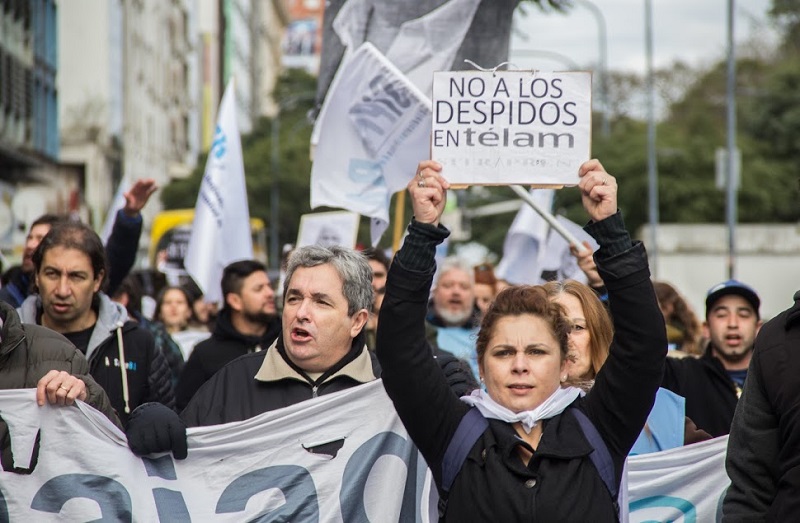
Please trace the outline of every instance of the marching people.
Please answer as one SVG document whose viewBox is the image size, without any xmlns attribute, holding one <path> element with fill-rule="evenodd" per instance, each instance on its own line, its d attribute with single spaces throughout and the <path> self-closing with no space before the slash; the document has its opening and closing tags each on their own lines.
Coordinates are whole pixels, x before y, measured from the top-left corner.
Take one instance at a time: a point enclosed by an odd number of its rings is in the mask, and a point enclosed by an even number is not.
<svg viewBox="0 0 800 523">
<path fill-rule="evenodd" d="M 125 205 L 116 215 L 115 221 L 107 243 L 106 249 L 109 266 L 106 277 L 108 281 L 107 290 L 109 294 L 113 294 L 117 287 L 124 279 L 134 265 L 142 226 L 141 211 L 157 188 L 154 179 L 143 179 L 136 181 L 129 191 L 124 193 Z M 34 268 L 32 256 L 41 241 L 54 224 L 68 218 L 51 214 L 45 214 L 37 219 L 31 224 L 24 247 L 21 271 L 15 273 L 15 277 L 0 289 L 0 301 L 5 301 L 17 309 L 22 303 L 32 292 L 31 285 L 34 279 Z"/>
<path fill-rule="evenodd" d="M 206 381 L 227 364 L 243 355 L 267 349 L 277 338 L 280 332 L 280 318 L 276 308 L 274 292 L 265 266 L 257 260 L 241 260 L 230 264 L 224 268 L 221 283 L 224 306 L 217 318 L 213 334 L 207 339 L 198 343 L 191 352 L 179 379 L 176 392 L 178 409 L 182 410 Z"/>
<path fill-rule="evenodd" d="M 365 257 L 356 250 L 338 246 L 327 248 L 314 245 L 296 249 L 289 258 L 283 293 L 284 301 L 280 336 L 265 350 L 251 353 L 226 365 L 201 387 L 179 416 L 158 404 L 141 406 L 134 414 L 127 430 L 129 445 L 136 454 L 142 455 L 169 450 L 179 459 L 187 456 L 186 428 L 240 421 L 270 411 L 370 382 L 380 377 L 381 371 L 374 354 L 366 348 L 364 327 L 373 304 L 372 271 Z M 468 392 L 467 376 L 453 357 L 436 359 L 451 388 L 453 397 Z M 430 345 L 425 348 L 432 355 Z"/>
<path fill-rule="evenodd" d="M 549 298 L 562 306 L 572 326 L 569 336 L 568 382 L 587 390 L 591 388 L 598 373 L 608 358 L 614 327 L 608 311 L 594 289 L 575 280 L 546 282 L 543 286 Z M 650 453 L 710 439 L 710 435 L 698 429 L 692 420 L 685 416 L 685 399 L 668 390 L 659 388 L 645 427 L 631 450 L 630 455 Z"/>
<path fill-rule="evenodd" d="M 169 407 L 174 407 L 174 398 L 168 365 L 161 352 L 156 349 L 150 332 L 129 319 L 126 310 L 121 304 L 112 301 L 103 291 L 108 276 L 106 253 L 100 238 L 88 225 L 73 221 L 62 221 L 53 225 L 35 250 L 32 257 L 37 294 L 30 295 L 23 303 L 19 310 L 22 322 L 39 324 L 63 335 L 83 353 L 88 361 L 91 375 L 106 392 L 121 421 L 125 424 L 129 415 L 138 405 L 148 402 L 161 402 Z"/>
<path fill-rule="evenodd" d="M 503 290 L 488 309 L 478 334 L 477 349 L 481 378 L 486 388 L 460 400 L 452 395 L 426 348 L 424 324 L 427 297 L 435 267 L 435 249 L 449 234 L 440 222 L 449 185 L 438 162 L 421 161 L 415 178 L 408 185 L 414 212 L 407 236 L 390 269 L 379 325 L 377 353 L 382 366 L 384 386 L 405 426 L 430 467 L 443 499 L 442 514 L 445 521 L 517 521 L 533 519 L 542 521 L 617 520 L 618 514 L 616 499 L 624 461 L 645 422 L 661 380 L 666 352 L 665 327 L 649 277 L 647 260 L 642 243 L 631 241 L 617 207 L 617 183 L 595 159 L 581 165 L 579 186 L 584 206 L 593 221 L 585 228 L 601 245 L 594 258 L 608 290 L 615 331 L 608 358 L 596 377 L 593 388 L 584 396 L 579 388 L 565 386 L 568 370 L 568 336 L 572 326 L 561 306 L 549 300 L 543 287 L 518 286 Z"/>
</svg>

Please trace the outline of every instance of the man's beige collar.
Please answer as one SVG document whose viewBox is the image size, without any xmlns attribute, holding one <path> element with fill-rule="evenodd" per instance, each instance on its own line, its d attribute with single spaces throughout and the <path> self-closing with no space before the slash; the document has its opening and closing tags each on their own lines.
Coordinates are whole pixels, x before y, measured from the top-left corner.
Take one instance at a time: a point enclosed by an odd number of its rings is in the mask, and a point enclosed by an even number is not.
<svg viewBox="0 0 800 523">
<path fill-rule="evenodd" d="M 264 382 L 277 381 L 283 379 L 297 379 L 305 382 L 306 380 L 295 371 L 283 358 L 277 351 L 277 340 L 267 350 L 261 366 L 255 376 L 256 380 Z M 368 349 L 364 346 L 358 357 L 327 378 L 326 382 L 338 376 L 347 376 L 361 383 L 366 383 L 376 379 L 373 371 L 372 364 Z"/>
</svg>

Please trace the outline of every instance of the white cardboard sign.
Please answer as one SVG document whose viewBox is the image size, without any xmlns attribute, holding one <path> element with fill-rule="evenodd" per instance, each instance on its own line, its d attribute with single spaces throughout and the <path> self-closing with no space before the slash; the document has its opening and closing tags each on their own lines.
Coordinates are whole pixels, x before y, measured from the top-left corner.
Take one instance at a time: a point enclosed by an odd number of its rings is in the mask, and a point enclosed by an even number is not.
<svg viewBox="0 0 800 523">
<path fill-rule="evenodd" d="M 434 73 L 433 92 L 433 126 L 431 140 L 432 158 L 443 164 L 443 174 L 452 184 L 483 185 L 525 184 L 530 185 L 578 185 L 578 167 L 591 157 L 591 72 L 571 72 L 549 73 L 534 71 L 454 71 Z"/>
</svg>

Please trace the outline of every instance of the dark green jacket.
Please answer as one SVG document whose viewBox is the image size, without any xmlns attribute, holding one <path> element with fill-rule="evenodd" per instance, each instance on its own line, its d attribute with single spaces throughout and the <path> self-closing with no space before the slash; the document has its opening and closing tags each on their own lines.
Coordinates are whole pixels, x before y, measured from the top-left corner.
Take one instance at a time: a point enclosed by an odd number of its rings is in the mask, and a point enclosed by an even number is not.
<svg viewBox="0 0 800 523">
<path fill-rule="evenodd" d="M 85 402 L 106 415 L 115 425 L 122 428 L 105 392 L 89 374 L 89 366 L 83 355 L 63 336 L 49 329 L 37 325 L 23 324 L 15 310 L 8 304 L 0 301 L 0 389 L 12 389 L 35 388 L 39 380 L 51 370 L 65 371 L 82 380 L 86 386 L 87 395 Z M 3 469 L 10 470 L 13 462 L 10 447 L 10 440 L 6 424 L 0 420 L 0 445 Z"/>
</svg>

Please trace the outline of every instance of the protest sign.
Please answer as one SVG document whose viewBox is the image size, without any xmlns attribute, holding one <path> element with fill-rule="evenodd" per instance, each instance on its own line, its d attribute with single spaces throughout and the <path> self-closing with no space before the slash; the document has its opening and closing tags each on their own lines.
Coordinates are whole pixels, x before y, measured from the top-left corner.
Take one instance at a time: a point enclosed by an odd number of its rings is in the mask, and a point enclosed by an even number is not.
<svg viewBox="0 0 800 523">
<path fill-rule="evenodd" d="M 438 72 L 434 74 L 433 97 L 432 158 L 443 164 L 444 174 L 450 183 L 460 185 L 493 184 L 558 185 L 578 185 L 578 167 L 591 157 L 591 74 L 587 72 L 550 73 L 531 71 L 469 71 L 465 72 Z"/>
<path fill-rule="evenodd" d="M 357 213 L 345 211 L 332 211 L 334 212 L 311 213 L 302 215 L 300 222 L 296 247 L 302 247 L 308 245 L 319 245 L 325 247 L 337 245 L 351 248 L 355 248 L 360 217 Z"/>
</svg>

